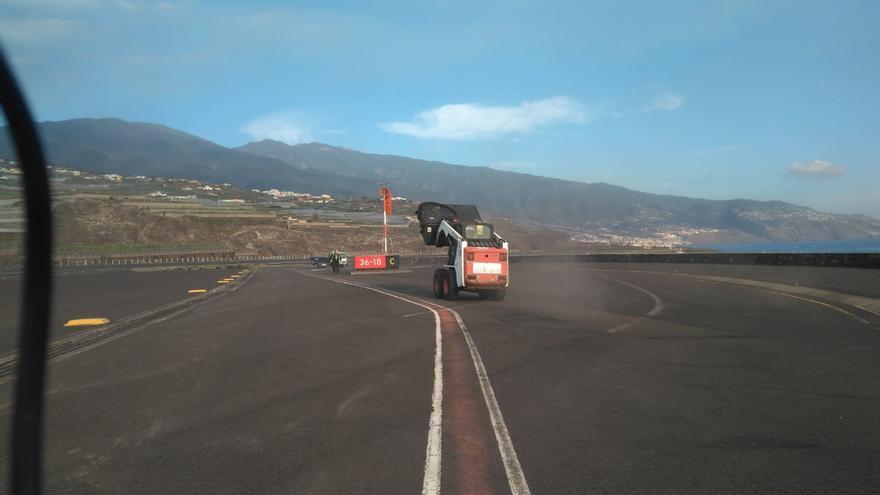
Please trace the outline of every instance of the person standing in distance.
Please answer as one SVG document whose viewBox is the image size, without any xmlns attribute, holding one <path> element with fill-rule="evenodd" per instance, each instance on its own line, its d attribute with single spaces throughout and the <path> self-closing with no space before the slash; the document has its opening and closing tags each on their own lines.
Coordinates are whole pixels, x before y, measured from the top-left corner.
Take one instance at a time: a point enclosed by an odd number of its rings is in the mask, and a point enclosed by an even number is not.
<svg viewBox="0 0 880 495">
<path fill-rule="evenodd" d="M 337 250 L 335 248 L 331 253 L 329 257 L 329 261 L 332 268 L 334 274 L 339 273 L 340 263 L 340 256 Z"/>
</svg>

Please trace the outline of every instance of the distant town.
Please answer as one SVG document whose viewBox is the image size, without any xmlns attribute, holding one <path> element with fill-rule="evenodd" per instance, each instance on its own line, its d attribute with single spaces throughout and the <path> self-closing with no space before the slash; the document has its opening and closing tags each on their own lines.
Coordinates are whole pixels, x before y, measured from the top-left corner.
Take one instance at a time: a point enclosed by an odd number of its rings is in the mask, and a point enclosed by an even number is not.
<svg viewBox="0 0 880 495">
<path fill-rule="evenodd" d="M 275 189 L 241 189 L 227 182 L 216 184 L 185 178 L 149 177 L 143 175 L 125 176 L 115 173 L 93 173 L 62 166 L 55 166 L 51 168 L 51 180 L 57 184 L 65 184 L 64 189 L 86 192 L 97 192 L 103 190 L 107 193 L 120 194 L 137 194 L 155 201 L 180 202 L 211 202 L 230 205 L 271 204 L 281 201 L 306 208 L 310 206 L 330 206 L 340 201 L 329 194 Z M 701 235 L 718 233 L 718 229 L 702 229 L 686 228 L 663 230 L 652 232 L 623 232 L 603 227 L 586 230 L 559 229 L 568 233 L 572 241 L 599 245 L 620 246 L 644 249 L 681 249 L 688 245 L 687 238 Z M 16 180 L 20 173 L 15 162 L 0 160 L 0 180 L 8 184 Z M 288 223 L 305 221 L 288 214 L 280 218 Z M 396 196 L 392 200 L 405 203 L 409 201 L 406 197 Z M 411 224 L 414 218 L 404 215 L 401 219 Z"/>
</svg>

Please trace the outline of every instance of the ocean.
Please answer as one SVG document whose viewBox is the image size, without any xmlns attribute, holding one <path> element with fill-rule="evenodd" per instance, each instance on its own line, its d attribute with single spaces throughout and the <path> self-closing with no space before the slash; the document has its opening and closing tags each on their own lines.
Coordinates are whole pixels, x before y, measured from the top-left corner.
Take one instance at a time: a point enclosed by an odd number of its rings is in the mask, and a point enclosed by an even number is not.
<svg viewBox="0 0 880 495">
<path fill-rule="evenodd" d="M 778 241 L 756 242 L 724 243 L 699 243 L 689 244 L 688 247 L 709 249 L 721 252 L 738 253 L 863 253 L 880 253 L 880 239 L 865 239 L 863 240 L 819 241 Z"/>
</svg>

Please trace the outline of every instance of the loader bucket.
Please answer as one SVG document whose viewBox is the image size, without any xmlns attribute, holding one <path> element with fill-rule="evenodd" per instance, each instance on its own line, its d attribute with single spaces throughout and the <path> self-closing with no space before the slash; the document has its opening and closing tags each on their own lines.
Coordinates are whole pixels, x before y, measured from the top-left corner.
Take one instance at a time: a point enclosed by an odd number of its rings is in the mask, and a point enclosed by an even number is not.
<svg viewBox="0 0 880 495">
<path fill-rule="evenodd" d="M 426 245 L 437 246 L 437 235 L 439 227 L 442 221 L 446 220 L 450 225 L 459 230 L 462 223 L 476 223 L 481 222 L 480 214 L 475 205 L 447 205 L 434 202 L 425 202 L 420 204 L 416 212 L 420 225 L 420 233 Z"/>
</svg>

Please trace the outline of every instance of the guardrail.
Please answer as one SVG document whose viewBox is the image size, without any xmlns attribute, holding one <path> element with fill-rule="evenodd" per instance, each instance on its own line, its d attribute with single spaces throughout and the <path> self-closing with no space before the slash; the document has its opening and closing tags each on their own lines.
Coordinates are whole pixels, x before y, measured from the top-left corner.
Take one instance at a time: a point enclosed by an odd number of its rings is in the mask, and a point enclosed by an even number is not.
<svg viewBox="0 0 880 495">
<path fill-rule="evenodd" d="M 246 255 L 218 256 L 200 256 L 196 255 L 186 256 L 156 256 L 109 257 L 91 258 L 59 258 L 52 261 L 55 266 L 99 266 L 122 265 L 138 265 L 167 264 L 171 263 L 178 264 L 205 264 L 273 261 L 297 261 L 308 260 L 310 256 L 268 256 Z"/>
<path fill-rule="evenodd" d="M 732 264 L 755 265 L 843 267 L 860 268 L 880 268 L 880 253 L 681 253 L 645 254 L 512 254 L 510 258 L 511 263 L 651 263 L 710 264 Z M 427 264 L 442 264 L 447 256 L 403 256 L 401 260 L 402 266 L 409 266 Z"/>
<path fill-rule="evenodd" d="M 207 264 L 253 262 L 297 262 L 308 261 L 314 256 L 327 257 L 326 251 L 318 253 L 302 253 L 286 255 L 259 255 L 224 253 L 183 254 L 157 254 L 120 256 L 116 255 L 79 257 L 66 256 L 53 258 L 53 266 L 99 266 L 122 265 L 188 264 Z M 420 252 L 403 252 L 401 256 L 420 257 L 426 255 Z M 365 254 L 358 252 L 348 252 L 350 260 L 356 255 Z"/>
<path fill-rule="evenodd" d="M 880 268 L 880 253 L 670 253 L 666 254 L 610 254 L 576 255 L 511 255 L 511 263 L 546 262 L 625 263 L 672 263 L 695 264 L 733 264 L 756 265 L 841 267 L 860 268 Z"/>
<path fill-rule="evenodd" d="M 757 265 L 846 267 L 859 268 L 880 268 L 880 253 L 669 253 L 665 254 L 511 254 L 511 263 L 561 262 L 596 263 L 672 263 L 695 264 L 734 264 Z M 257 262 L 296 262 L 309 261 L 314 254 L 304 254 L 263 256 L 259 255 L 165 255 L 114 257 L 72 258 L 58 258 L 53 261 L 56 266 L 86 266 L 176 264 L 203 264 Z M 425 264 L 441 264 L 447 257 L 442 255 L 417 253 L 401 253 L 401 266 L 411 266 Z M 354 254 L 349 252 L 349 257 L 353 258 Z"/>
</svg>

